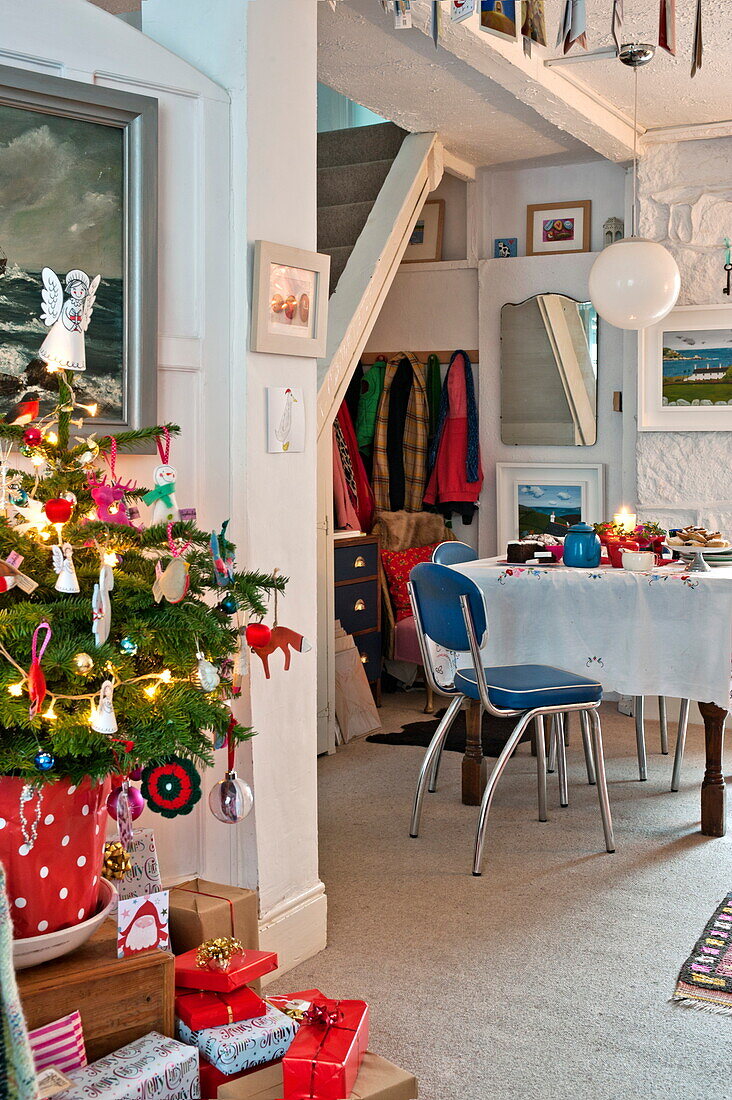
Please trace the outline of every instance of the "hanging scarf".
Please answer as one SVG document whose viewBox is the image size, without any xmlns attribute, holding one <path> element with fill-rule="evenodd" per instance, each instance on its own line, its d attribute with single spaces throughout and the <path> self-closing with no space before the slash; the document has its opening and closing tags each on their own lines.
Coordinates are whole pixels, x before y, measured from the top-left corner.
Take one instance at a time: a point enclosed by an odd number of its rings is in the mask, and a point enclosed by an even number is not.
<svg viewBox="0 0 732 1100">
<path fill-rule="evenodd" d="M 358 495 L 353 467 L 350 456 L 341 425 L 336 418 L 334 426 L 336 441 L 349 491 L 354 503 L 358 500 Z"/>
<path fill-rule="evenodd" d="M 558 47 L 563 44 L 563 50 L 566 55 L 576 42 L 585 50 L 587 46 L 586 23 L 586 13 L 585 0 L 565 0 L 565 7 L 563 17 L 560 26 L 556 45 Z"/>
<path fill-rule="evenodd" d="M 12 934 L 12 925 L 6 890 L 4 868 L 0 864 L 0 997 L 2 1016 L 2 1060 L 3 1078 L 0 1082 L 0 1095 L 8 1100 L 34 1100 L 37 1096 L 35 1069 L 29 1044 L 27 1030 L 18 991 L 13 963 Z"/>
<path fill-rule="evenodd" d="M 429 424 L 429 415 L 424 366 L 412 353 L 400 352 L 388 362 L 376 422 L 374 441 L 372 483 L 377 511 L 389 511 L 390 506 L 389 463 L 387 448 L 391 386 L 400 365 L 406 357 L 412 368 L 412 383 L 403 434 L 404 511 L 421 511 L 425 487 Z"/>
<path fill-rule="evenodd" d="M 466 477 L 468 482 L 477 482 L 480 476 L 478 412 L 475 397 L 472 367 L 467 352 L 458 350 L 453 353 L 442 390 L 436 431 L 429 454 L 429 469 L 433 469 L 436 462 L 440 443 L 449 411 L 448 376 L 458 356 L 462 356 L 465 375 L 465 384 L 467 415 L 467 436 Z"/>
<path fill-rule="evenodd" d="M 659 21 L 659 46 L 675 57 L 676 53 L 676 0 L 660 0 Z"/>
</svg>

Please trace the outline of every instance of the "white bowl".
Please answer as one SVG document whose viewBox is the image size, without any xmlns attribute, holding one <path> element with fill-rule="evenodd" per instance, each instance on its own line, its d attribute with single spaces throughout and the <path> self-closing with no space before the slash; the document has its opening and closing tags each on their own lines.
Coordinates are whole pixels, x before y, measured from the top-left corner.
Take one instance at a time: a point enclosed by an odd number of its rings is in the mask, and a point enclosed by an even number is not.
<svg viewBox="0 0 732 1100">
<path fill-rule="evenodd" d="M 101 907 L 95 915 L 72 927 L 32 937 L 17 939 L 13 941 L 13 958 L 15 970 L 19 970 L 44 963 L 74 951 L 88 940 L 110 913 L 117 900 L 117 891 L 113 884 L 106 879 L 102 879 L 100 893 Z"/>
</svg>

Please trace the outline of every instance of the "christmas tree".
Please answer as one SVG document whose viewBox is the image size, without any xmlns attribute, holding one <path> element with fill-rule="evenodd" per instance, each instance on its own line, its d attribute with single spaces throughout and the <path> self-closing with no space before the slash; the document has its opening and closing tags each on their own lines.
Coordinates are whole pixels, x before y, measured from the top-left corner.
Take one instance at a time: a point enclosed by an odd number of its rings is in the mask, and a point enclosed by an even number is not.
<svg viewBox="0 0 732 1100">
<path fill-rule="evenodd" d="M 170 441 L 180 430 L 172 424 L 102 436 L 81 435 L 82 415 L 95 409 L 77 404 L 69 372 L 49 369 L 58 386 L 54 408 L 39 419 L 37 401 L 22 401 L 0 425 L 0 666 L 0 775 L 21 777 L 34 784 L 67 776 L 77 783 L 85 776 L 126 775 L 141 765 L 165 763 L 175 757 L 199 767 L 212 765 L 214 743 L 229 737 L 231 745 L 252 735 L 252 731 L 235 723 L 229 703 L 240 685 L 246 615 L 264 616 L 268 594 L 284 589 L 284 577 L 237 570 L 225 523 L 218 536 L 199 530 L 195 522 L 181 522 L 172 508 L 175 472 L 167 463 Z M 116 475 L 117 453 L 133 452 L 154 439 L 167 472 L 153 490 L 120 483 Z M 153 507 L 153 521 L 168 512 L 172 515 L 143 529 L 130 515 L 132 503 L 146 498 Z M 31 462 L 31 472 L 10 467 L 14 446 Z"/>
</svg>

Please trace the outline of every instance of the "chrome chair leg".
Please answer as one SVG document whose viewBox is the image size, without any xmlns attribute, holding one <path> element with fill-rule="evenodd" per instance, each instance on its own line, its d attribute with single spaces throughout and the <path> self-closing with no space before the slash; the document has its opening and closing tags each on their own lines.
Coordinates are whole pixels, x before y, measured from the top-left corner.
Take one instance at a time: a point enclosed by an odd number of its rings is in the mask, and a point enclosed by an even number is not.
<svg viewBox="0 0 732 1100">
<path fill-rule="evenodd" d="M 491 772 L 482 798 L 475 840 L 473 875 L 477 877 L 481 875 L 481 866 L 489 811 L 498 781 L 532 717 L 530 713 L 521 717 L 508 739 Z M 540 807 L 541 803 L 542 775 L 544 783 L 544 805 L 546 801 L 546 754 L 542 722 L 542 730 L 537 729 L 537 768 L 539 777 Z"/>
<path fill-rule="evenodd" d="M 410 829 L 410 837 L 418 837 L 424 795 L 435 759 L 439 759 L 444 742 L 456 716 L 459 712 L 463 702 L 463 697 L 459 695 L 452 699 L 444 715 L 439 724 L 426 752 L 421 767 L 413 807 Z"/>
<path fill-rule="evenodd" d="M 687 732 L 690 701 L 689 699 L 682 699 L 680 707 L 679 722 L 672 777 L 671 788 L 671 792 L 678 792 L 680 788 L 681 769 L 683 760 Z"/>
<path fill-rule="evenodd" d="M 658 696 L 658 700 L 660 727 L 661 753 L 668 756 L 669 750 L 667 715 L 666 700 L 665 696 Z"/>
<path fill-rule="evenodd" d="M 547 782 L 546 778 L 547 772 L 546 747 L 544 724 L 544 718 L 541 714 L 536 716 L 535 723 L 537 750 L 537 771 L 539 820 L 543 822 L 547 821 Z"/>
<path fill-rule="evenodd" d="M 559 782 L 560 806 L 564 808 L 568 806 L 568 788 L 567 769 L 566 748 L 563 715 L 555 714 L 552 718 L 552 739 L 556 745 Z"/>
<path fill-rule="evenodd" d="M 634 702 L 636 736 L 639 774 L 640 781 L 647 781 L 647 760 L 644 727 L 644 696 L 636 696 Z"/>
<path fill-rule="evenodd" d="M 547 772 L 552 774 L 556 771 L 557 765 L 557 742 L 555 732 L 555 727 L 554 720 L 552 719 L 549 742 L 549 749 L 547 759 Z"/>
<path fill-rule="evenodd" d="M 586 711 L 580 711 L 580 718 L 588 784 L 595 785 L 597 781 L 589 722 Z"/>
<path fill-rule="evenodd" d="M 593 743 L 595 762 L 597 773 L 597 785 L 603 828 L 607 851 L 611 853 L 615 851 L 615 843 L 605 770 L 600 718 L 597 709 L 592 709 L 589 714 L 593 730 Z"/>
</svg>

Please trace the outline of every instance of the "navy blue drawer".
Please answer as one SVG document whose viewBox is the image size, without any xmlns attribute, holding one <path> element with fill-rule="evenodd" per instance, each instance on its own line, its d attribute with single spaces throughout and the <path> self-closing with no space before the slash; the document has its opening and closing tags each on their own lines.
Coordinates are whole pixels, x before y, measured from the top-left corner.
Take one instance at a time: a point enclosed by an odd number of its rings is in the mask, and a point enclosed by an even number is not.
<svg viewBox="0 0 732 1100">
<path fill-rule="evenodd" d="M 375 631 L 364 635 L 357 636 L 354 640 L 365 668 L 368 681 L 372 683 L 379 679 L 381 673 L 382 655 L 381 631 Z"/>
<path fill-rule="evenodd" d="M 335 615 L 347 633 L 372 630 L 378 626 L 379 591 L 378 580 L 374 580 L 335 585 Z"/>
<path fill-rule="evenodd" d="M 376 542 L 340 546 L 336 543 L 334 553 L 334 573 L 335 581 L 355 580 L 361 577 L 375 576 L 378 571 L 378 547 Z"/>
</svg>

